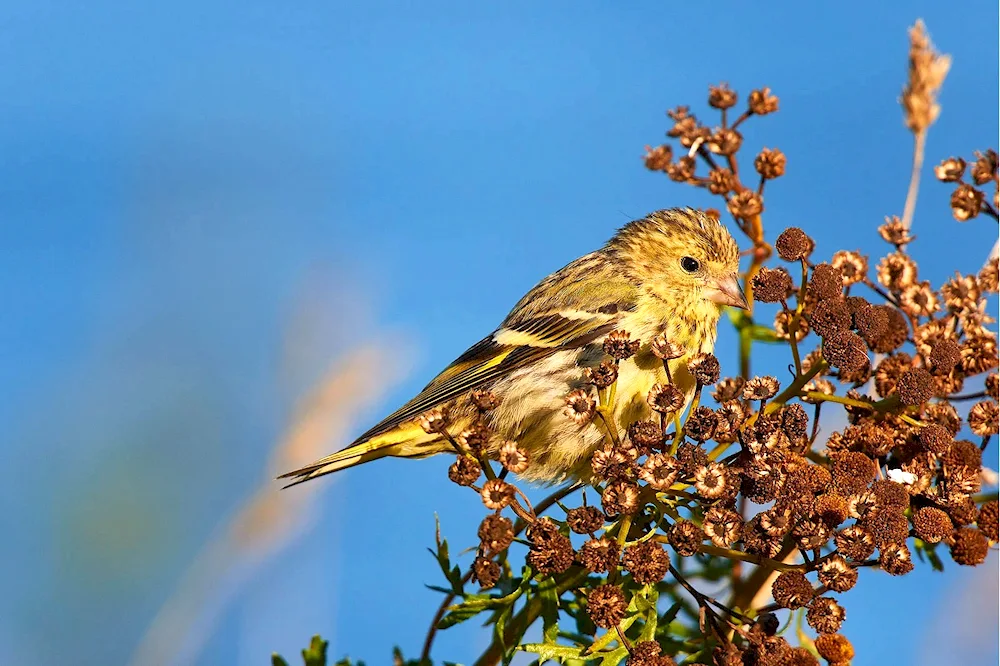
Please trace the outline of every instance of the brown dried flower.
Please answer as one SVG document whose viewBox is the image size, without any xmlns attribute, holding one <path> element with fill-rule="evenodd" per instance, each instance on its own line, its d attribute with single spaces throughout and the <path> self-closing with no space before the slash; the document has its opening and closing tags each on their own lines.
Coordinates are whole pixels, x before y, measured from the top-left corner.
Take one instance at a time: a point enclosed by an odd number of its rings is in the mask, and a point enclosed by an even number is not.
<svg viewBox="0 0 1000 666">
<path fill-rule="evenodd" d="M 666 170 L 667 175 L 672 181 L 685 183 L 692 180 L 695 174 L 696 166 L 695 158 L 685 155 L 675 163 L 667 165 Z"/>
<path fill-rule="evenodd" d="M 975 566 L 984 562 L 989 551 L 989 543 L 985 535 L 978 529 L 963 527 L 955 531 L 951 551 L 952 559 L 958 564 L 970 566 Z"/>
<path fill-rule="evenodd" d="M 590 422 L 593 418 L 596 411 L 596 403 L 584 389 L 576 389 L 566 396 L 565 401 L 564 414 L 578 424 L 584 424 Z"/>
<path fill-rule="evenodd" d="M 878 228 L 879 235 L 887 242 L 894 245 L 898 248 L 912 242 L 915 237 L 911 235 L 908 227 L 897 217 L 894 216 L 890 218 L 886 218 L 886 222 Z"/>
<path fill-rule="evenodd" d="M 489 479 L 483 486 L 481 493 L 482 500 L 485 506 L 492 510 L 499 510 L 509 505 L 514 500 L 514 487 L 502 480 L 498 479 Z"/>
<path fill-rule="evenodd" d="M 702 385 L 710 385 L 714 384 L 718 381 L 720 374 L 720 364 L 717 358 L 711 353 L 700 352 L 693 355 L 688 361 L 687 366 L 688 370 L 698 383 Z"/>
<path fill-rule="evenodd" d="M 701 528 L 691 521 L 682 519 L 675 522 L 669 531 L 668 538 L 669 543 L 680 555 L 685 557 L 693 555 L 698 552 L 699 547 L 704 539 L 705 535 Z"/>
<path fill-rule="evenodd" d="M 855 654 L 853 647 L 849 640 L 844 636 L 837 634 L 821 634 L 815 641 L 815 646 L 819 655 L 832 665 L 848 664 Z"/>
<path fill-rule="evenodd" d="M 589 617 L 598 627 L 609 629 L 616 627 L 624 617 L 627 609 L 627 601 L 623 592 L 618 586 L 610 584 L 604 584 L 591 591 L 587 600 L 587 608 Z"/>
<path fill-rule="evenodd" d="M 712 107 L 717 109 L 724 110 L 733 107 L 737 102 L 737 93 L 729 88 L 728 84 L 724 82 L 716 86 L 709 86 L 708 104 Z"/>
<path fill-rule="evenodd" d="M 976 151 L 975 155 L 977 158 L 971 169 L 971 175 L 974 183 L 981 186 L 997 178 L 998 170 L 998 154 L 994 149 L 989 149 L 984 152 Z"/>
<path fill-rule="evenodd" d="M 633 481 L 619 480 L 608 484 L 602 495 L 602 505 L 607 516 L 612 517 L 623 514 L 634 514 L 638 509 L 638 487 Z"/>
<path fill-rule="evenodd" d="M 779 100 L 777 96 L 773 95 L 768 87 L 751 91 L 748 100 L 749 110 L 756 115 L 766 115 L 778 111 Z"/>
<path fill-rule="evenodd" d="M 808 290 L 813 299 L 818 301 L 830 298 L 840 297 L 843 287 L 843 274 L 840 269 L 826 263 L 820 263 L 814 267 L 810 280 Z"/>
<path fill-rule="evenodd" d="M 509 547 L 514 538 L 513 524 L 509 519 L 499 514 L 489 514 L 481 523 L 478 530 L 478 535 L 483 550 L 492 553 L 498 553 Z"/>
<path fill-rule="evenodd" d="M 441 433 L 445 431 L 449 422 L 447 410 L 440 408 L 427 411 L 419 417 L 419 422 L 423 430 L 429 434 Z"/>
<path fill-rule="evenodd" d="M 578 552 L 577 557 L 582 566 L 594 573 L 609 572 L 614 571 L 618 565 L 620 554 L 620 545 L 613 539 L 606 537 L 598 538 L 593 538 L 585 542 Z"/>
<path fill-rule="evenodd" d="M 935 177 L 942 182 L 957 182 L 961 180 L 966 168 L 966 161 L 960 157 L 949 157 L 933 168 Z"/>
<path fill-rule="evenodd" d="M 967 417 L 969 426 L 973 433 L 979 436 L 985 436 L 998 434 L 998 417 L 1000 417 L 1000 410 L 995 402 L 991 400 L 986 400 L 977 403 L 971 408 Z"/>
<path fill-rule="evenodd" d="M 600 389 L 606 388 L 615 382 L 618 377 L 618 366 L 613 362 L 604 359 L 599 366 L 587 368 L 585 372 L 585 378 L 587 382 L 592 384 Z"/>
<path fill-rule="evenodd" d="M 802 573 L 791 571 L 786 571 L 779 574 L 772 584 L 771 592 L 776 604 L 782 608 L 795 609 L 803 607 L 811 601 L 814 594 L 812 586 Z"/>
<path fill-rule="evenodd" d="M 763 201 L 760 195 L 753 191 L 748 189 L 743 189 L 733 195 L 728 202 L 728 209 L 734 217 L 745 220 L 751 219 L 759 215 L 763 212 Z"/>
<path fill-rule="evenodd" d="M 664 144 L 654 147 L 646 146 L 646 153 L 643 158 L 646 168 L 653 171 L 661 171 L 666 172 L 672 161 L 672 149 L 670 145 Z"/>
<path fill-rule="evenodd" d="M 777 149 L 772 150 L 764 147 L 755 159 L 754 164 L 756 171 L 765 179 L 774 179 L 784 175 L 786 166 L 786 157 L 783 152 Z"/>
<path fill-rule="evenodd" d="M 494 587 L 498 581 L 501 575 L 501 568 L 499 564 L 487 558 L 481 556 L 477 556 L 473 565 L 473 577 L 475 581 L 479 583 L 482 588 L 487 589 Z"/>
<path fill-rule="evenodd" d="M 863 281 L 867 277 L 868 269 L 868 260 L 866 256 L 862 255 L 858 252 L 842 250 L 835 253 L 831 260 L 831 265 L 835 268 L 841 271 L 843 284 L 846 286 Z"/>
<path fill-rule="evenodd" d="M 460 455 L 450 467 L 448 474 L 450 480 L 455 483 L 462 486 L 471 486 L 477 481 L 481 473 L 481 467 L 478 461 L 471 457 L 464 455 Z"/>
<path fill-rule="evenodd" d="M 808 625 L 821 634 L 832 634 L 838 631 L 846 617 L 846 611 L 831 597 L 817 597 L 809 605 L 806 617 Z"/>
<path fill-rule="evenodd" d="M 615 330 L 609 333 L 605 338 L 603 344 L 603 348 L 606 354 L 617 360 L 624 360 L 629 358 L 639 351 L 641 343 L 639 340 L 631 340 L 630 335 L 627 331 Z"/>
<path fill-rule="evenodd" d="M 593 534 L 603 526 L 606 520 L 604 514 L 597 507 L 585 506 L 572 509 L 568 511 L 566 520 L 567 524 L 572 531 L 579 534 Z"/>
<path fill-rule="evenodd" d="M 673 384 L 660 384 L 658 383 L 653 385 L 647 397 L 647 402 L 652 410 L 662 413 L 671 413 L 675 412 L 683 406 L 685 401 L 684 396 Z"/>
<path fill-rule="evenodd" d="M 751 280 L 752 293 L 755 301 L 767 303 L 775 303 L 783 301 L 788 295 L 792 287 L 792 278 L 784 268 L 772 269 L 764 267 Z"/>
<path fill-rule="evenodd" d="M 499 460 L 504 467 L 512 473 L 517 474 L 523 473 L 529 467 L 529 458 L 526 452 L 518 446 L 516 442 L 512 441 L 507 441 L 501 448 L 499 454 Z"/>
<path fill-rule="evenodd" d="M 669 489 L 676 481 L 681 471 L 681 463 L 677 459 L 662 453 L 654 453 L 647 458 L 640 471 L 640 478 L 655 490 L 664 491 Z"/>
<path fill-rule="evenodd" d="M 786 261 L 796 261 L 809 256 L 813 249 L 814 243 L 811 238 L 800 229 L 796 227 L 791 227 L 784 230 L 777 238 L 775 244 L 775 248 L 780 258 Z"/>
<path fill-rule="evenodd" d="M 818 577 L 820 583 L 835 592 L 845 592 L 853 588 L 858 579 L 858 573 L 856 569 L 850 566 L 845 558 L 841 555 L 837 554 L 823 561 L 820 566 Z"/>
<path fill-rule="evenodd" d="M 896 543 L 880 548 L 879 559 L 879 563 L 882 569 L 891 575 L 897 576 L 906 574 L 913 570 L 912 558 L 909 550 L 905 543 Z"/>
<path fill-rule="evenodd" d="M 624 568 L 631 573 L 634 580 L 638 583 L 643 585 L 656 583 L 662 580 L 668 571 L 670 563 L 670 558 L 665 549 L 658 543 L 650 540 L 629 547 L 625 549 L 622 560 Z"/>
<path fill-rule="evenodd" d="M 778 380 L 772 376 L 756 376 L 746 381 L 743 389 L 742 396 L 745 400 L 766 400 L 776 395 L 780 387 Z"/>
<path fill-rule="evenodd" d="M 982 209 L 985 197 L 983 192 L 966 183 L 959 183 L 953 192 L 950 201 L 953 216 L 958 222 L 963 222 L 976 217 Z"/>
</svg>

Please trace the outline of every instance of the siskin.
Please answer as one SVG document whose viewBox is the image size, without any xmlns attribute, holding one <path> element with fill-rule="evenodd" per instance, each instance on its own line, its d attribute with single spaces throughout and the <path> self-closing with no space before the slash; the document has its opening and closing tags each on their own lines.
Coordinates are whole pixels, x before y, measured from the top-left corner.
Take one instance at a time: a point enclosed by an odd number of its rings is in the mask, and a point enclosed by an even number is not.
<svg viewBox="0 0 1000 666">
<path fill-rule="evenodd" d="M 668 361 L 673 384 L 685 396 L 683 410 L 692 398 L 696 382 L 686 368 L 690 355 L 713 350 L 721 305 L 748 308 L 738 280 L 739 250 L 730 233 L 717 220 L 691 208 L 658 211 L 624 226 L 602 249 L 579 258 L 543 280 L 523 297 L 495 331 L 466 351 L 409 402 L 377 424 L 345 449 L 282 476 L 298 483 L 386 456 L 417 458 L 455 450 L 452 444 L 426 414 L 447 415 L 447 430 L 458 437 L 481 413 L 473 402 L 472 391 L 489 390 L 500 402 L 483 415 L 491 433 L 482 448 L 494 460 L 506 442 L 515 440 L 529 462 L 519 475 L 526 480 L 548 482 L 587 475 L 591 456 L 605 438 L 599 419 L 591 418 L 596 389 L 588 380 L 587 369 L 598 367 L 607 357 L 602 343 L 611 332 L 629 332 L 632 341 L 642 341 L 636 352 L 619 362 L 615 401 L 611 415 L 620 431 L 651 414 L 646 396 L 654 384 L 668 382 L 662 361 L 653 353 L 650 343 L 659 333 L 683 349 L 683 356 Z"/>
</svg>

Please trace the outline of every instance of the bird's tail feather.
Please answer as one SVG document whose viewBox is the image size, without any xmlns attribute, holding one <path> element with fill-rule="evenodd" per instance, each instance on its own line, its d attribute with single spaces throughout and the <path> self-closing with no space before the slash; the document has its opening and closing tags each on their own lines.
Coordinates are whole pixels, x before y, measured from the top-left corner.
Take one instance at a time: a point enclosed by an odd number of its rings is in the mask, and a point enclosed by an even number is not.
<svg viewBox="0 0 1000 666">
<path fill-rule="evenodd" d="M 373 437 L 365 441 L 357 442 L 339 451 L 298 469 L 281 475 L 278 479 L 294 479 L 285 488 L 293 486 L 327 474 L 385 457 L 420 458 L 451 450 L 451 445 L 437 435 L 429 435 L 418 424 L 411 424 Z"/>
</svg>

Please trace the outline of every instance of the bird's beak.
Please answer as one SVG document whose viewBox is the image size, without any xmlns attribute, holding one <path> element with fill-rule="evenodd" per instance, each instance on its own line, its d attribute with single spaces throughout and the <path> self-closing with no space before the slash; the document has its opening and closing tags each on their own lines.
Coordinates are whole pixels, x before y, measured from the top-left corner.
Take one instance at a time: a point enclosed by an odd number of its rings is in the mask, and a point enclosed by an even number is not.
<svg viewBox="0 0 1000 666">
<path fill-rule="evenodd" d="M 734 273 L 711 282 L 705 292 L 705 297 L 709 300 L 721 305 L 726 305 L 740 308 L 745 310 L 749 310 L 749 305 L 745 295 L 740 285 L 738 275 Z"/>
</svg>

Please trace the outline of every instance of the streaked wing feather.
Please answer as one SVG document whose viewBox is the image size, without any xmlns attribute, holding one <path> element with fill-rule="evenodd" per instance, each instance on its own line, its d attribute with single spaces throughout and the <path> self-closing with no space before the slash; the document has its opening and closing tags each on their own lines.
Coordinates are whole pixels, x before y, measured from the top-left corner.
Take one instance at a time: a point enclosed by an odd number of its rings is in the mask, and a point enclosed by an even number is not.
<svg viewBox="0 0 1000 666">
<path fill-rule="evenodd" d="M 618 318 L 612 314 L 598 313 L 590 314 L 576 313 L 570 318 L 554 312 L 535 317 L 510 328 L 502 328 L 492 335 L 482 340 L 465 352 L 431 382 L 413 399 L 358 438 L 357 442 L 362 442 L 394 428 L 475 389 L 486 386 L 516 370 L 538 361 L 557 351 L 582 347 L 614 329 Z M 524 340 L 524 344 L 502 344 L 505 338 Z"/>
</svg>

